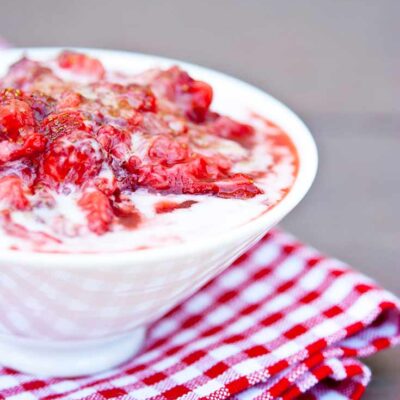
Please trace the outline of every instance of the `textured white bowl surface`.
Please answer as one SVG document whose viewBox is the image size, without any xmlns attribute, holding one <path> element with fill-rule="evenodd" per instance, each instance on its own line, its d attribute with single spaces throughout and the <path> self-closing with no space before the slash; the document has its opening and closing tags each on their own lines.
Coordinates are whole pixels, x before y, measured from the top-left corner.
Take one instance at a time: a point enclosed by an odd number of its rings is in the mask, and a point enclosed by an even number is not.
<svg viewBox="0 0 400 400">
<path fill-rule="evenodd" d="M 210 83 L 215 91 L 214 109 L 240 119 L 252 111 L 266 117 L 284 129 L 292 139 L 298 150 L 300 161 L 299 173 L 295 183 L 286 197 L 270 211 L 243 226 L 213 237 L 202 237 L 195 241 L 167 247 L 107 254 L 49 254 L 28 252 L 2 251 L 0 255 L 0 363 L 21 370 L 42 375 L 69 376 L 100 371 L 116 365 L 130 357 L 138 349 L 143 338 L 143 327 L 161 316 L 228 266 L 295 207 L 311 186 L 317 170 L 317 151 L 310 132 L 300 119 L 282 103 L 256 88 L 236 79 L 215 71 L 183 62 L 142 54 L 106 50 L 78 49 L 101 59 L 107 68 L 128 72 L 139 72 L 152 67 L 166 67 L 179 64 L 195 77 Z M 49 59 L 62 49 L 59 48 L 6 49 L 0 53 L 0 75 L 5 73 L 9 65 L 25 54 L 35 59 Z M 84 359 L 96 353 L 97 362 L 85 363 Z"/>
</svg>

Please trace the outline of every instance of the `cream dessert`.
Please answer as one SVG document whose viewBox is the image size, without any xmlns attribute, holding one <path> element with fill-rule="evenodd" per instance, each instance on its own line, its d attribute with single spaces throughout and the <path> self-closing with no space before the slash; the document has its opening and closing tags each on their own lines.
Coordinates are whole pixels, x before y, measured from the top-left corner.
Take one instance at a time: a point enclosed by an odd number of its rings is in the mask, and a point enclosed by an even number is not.
<svg viewBox="0 0 400 400">
<path fill-rule="evenodd" d="M 225 232 L 245 224 L 266 212 L 284 198 L 296 179 L 299 161 L 296 149 L 287 134 L 274 124 L 256 115 L 249 115 L 245 124 L 211 110 L 213 91 L 210 85 L 191 77 L 177 66 L 165 70 L 155 69 L 132 75 L 106 70 L 100 61 L 84 54 L 66 51 L 53 60 L 41 62 L 24 58 L 14 64 L 0 81 L 0 249 L 46 252 L 104 252 L 138 250 L 191 241 Z"/>
</svg>

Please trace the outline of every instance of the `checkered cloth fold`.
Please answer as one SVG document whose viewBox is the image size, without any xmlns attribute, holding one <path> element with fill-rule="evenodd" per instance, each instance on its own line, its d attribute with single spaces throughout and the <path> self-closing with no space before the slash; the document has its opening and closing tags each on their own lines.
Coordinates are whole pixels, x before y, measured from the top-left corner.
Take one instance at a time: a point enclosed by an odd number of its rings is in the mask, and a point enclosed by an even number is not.
<svg viewBox="0 0 400 400">
<path fill-rule="evenodd" d="M 35 399 L 155 399 L 200 399 L 221 400 L 230 398 L 240 400 L 295 399 L 359 399 L 370 379 L 370 371 L 357 360 L 400 342 L 400 318 L 399 301 L 368 278 L 336 260 L 324 257 L 314 249 L 304 245 L 288 234 L 275 230 L 213 281 L 150 327 L 145 347 L 141 353 L 124 365 L 102 374 L 74 379 L 51 379 L 41 380 L 5 368 L 0 370 L 0 399 L 26 400 Z"/>
</svg>

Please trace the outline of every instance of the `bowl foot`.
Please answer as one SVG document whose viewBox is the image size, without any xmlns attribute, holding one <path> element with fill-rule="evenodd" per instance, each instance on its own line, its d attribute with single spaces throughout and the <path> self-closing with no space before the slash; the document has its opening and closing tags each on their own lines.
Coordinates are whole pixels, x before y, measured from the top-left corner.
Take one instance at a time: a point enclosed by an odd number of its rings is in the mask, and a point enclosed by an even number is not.
<svg viewBox="0 0 400 400">
<path fill-rule="evenodd" d="M 0 336 L 0 364 L 18 371 L 42 377 L 74 377 L 102 372 L 125 362 L 140 350 L 145 337 L 145 328 L 139 328 L 127 334 L 101 339 L 78 341 L 65 341 L 59 342 Z"/>
</svg>

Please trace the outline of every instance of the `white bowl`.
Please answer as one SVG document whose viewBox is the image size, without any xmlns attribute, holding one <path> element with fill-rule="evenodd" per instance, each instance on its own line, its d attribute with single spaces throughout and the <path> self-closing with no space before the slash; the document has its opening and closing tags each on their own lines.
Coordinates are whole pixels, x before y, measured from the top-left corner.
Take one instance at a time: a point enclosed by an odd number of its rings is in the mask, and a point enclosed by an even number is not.
<svg viewBox="0 0 400 400">
<path fill-rule="evenodd" d="M 215 90 L 214 106 L 217 110 L 241 118 L 249 109 L 268 118 L 283 128 L 293 140 L 299 152 L 300 167 L 297 179 L 287 196 L 270 211 L 241 227 L 217 236 L 200 238 L 190 243 L 178 244 L 164 248 L 108 254 L 50 254 L 16 251 L 1 251 L 0 256 L 0 363 L 24 372 L 47 376 L 74 376 L 98 372 L 112 367 L 132 357 L 140 348 L 144 338 L 146 326 L 160 317 L 219 273 L 254 244 L 298 204 L 310 187 L 317 171 L 317 151 L 310 132 L 300 119 L 282 103 L 256 88 L 236 79 L 212 70 L 178 61 L 142 54 L 104 50 L 78 49 L 101 59 L 106 67 L 126 71 L 140 71 L 150 67 L 179 64 L 195 77 L 209 82 Z M 36 59 L 49 59 L 61 48 L 3 49 L 0 58 L 0 75 L 4 74 L 10 64 L 26 54 Z"/>
</svg>

